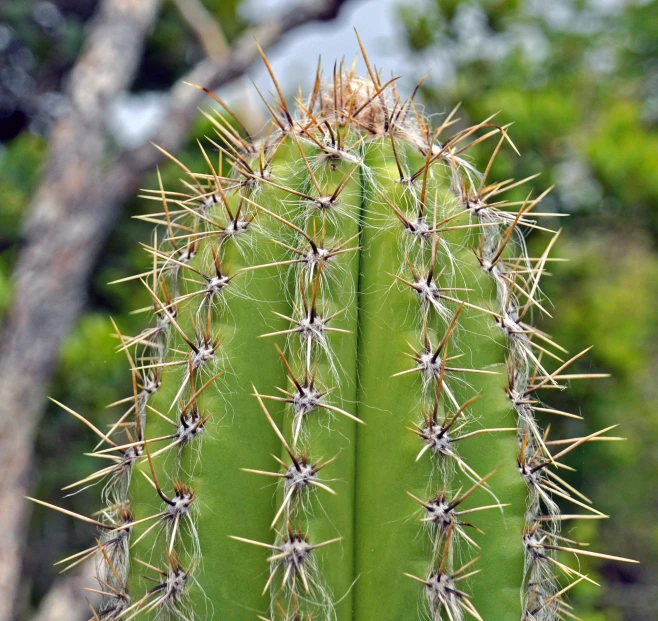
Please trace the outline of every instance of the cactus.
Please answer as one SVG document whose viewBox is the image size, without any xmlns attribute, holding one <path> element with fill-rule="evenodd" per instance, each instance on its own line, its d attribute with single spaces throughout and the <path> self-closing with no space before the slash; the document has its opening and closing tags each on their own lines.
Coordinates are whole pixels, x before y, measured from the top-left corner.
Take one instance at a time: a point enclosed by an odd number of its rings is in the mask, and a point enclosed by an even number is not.
<svg viewBox="0 0 658 621">
<path fill-rule="evenodd" d="M 573 585 L 590 578 L 567 559 L 586 555 L 630 561 L 589 551 L 559 534 L 562 521 L 605 517 L 557 474 L 561 458 L 587 441 L 611 440 L 610 428 L 582 438 L 550 440 L 540 426 L 550 415 L 573 416 L 544 404 L 542 398 L 571 380 L 595 375 L 571 373 L 568 367 L 586 352 L 570 355 L 530 322 L 533 314 L 546 312 L 539 284 L 558 234 L 553 232 L 541 257 L 528 257 L 523 232 L 542 228 L 538 206 L 545 194 L 516 198 L 523 181 L 490 182 L 489 173 L 500 148 L 515 148 L 505 127 L 487 121 L 450 133 L 457 120 L 451 112 L 436 129 L 419 111 L 412 97 L 400 98 L 394 80 L 383 82 L 362 51 L 367 77 L 341 63 L 325 83 L 319 70 L 311 94 L 290 106 L 263 55 L 275 87 L 269 129 L 256 139 L 218 96 L 219 114 L 207 116 L 215 133 L 199 146 L 207 168 L 199 173 L 166 153 L 182 170 L 181 186 L 165 190 L 162 181 L 145 195 L 158 206 L 146 220 L 156 224 L 147 271 L 139 276 L 151 299 L 149 328 L 132 337 L 115 332 L 132 371 L 132 389 L 119 420 L 104 432 L 64 405 L 99 437 L 93 455 L 106 465 L 69 488 L 102 487 L 103 510 L 92 519 L 51 506 L 98 528 L 97 545 L 62 561 L 67 568 L 94 558 L 101 601 L 93 619 L 263 619 L 267 620 L 476 619 L 551 621 L 571 616 L 564 596 Z M 492 142 L 490 163 L 479 173 L 469 159 L 469 149 Z"/>
</svg>

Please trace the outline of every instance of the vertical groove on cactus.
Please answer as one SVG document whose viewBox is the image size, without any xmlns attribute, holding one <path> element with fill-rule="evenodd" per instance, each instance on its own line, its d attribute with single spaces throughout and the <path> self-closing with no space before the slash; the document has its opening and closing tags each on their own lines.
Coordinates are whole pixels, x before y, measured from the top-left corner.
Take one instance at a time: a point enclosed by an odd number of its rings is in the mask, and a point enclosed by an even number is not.
<svg viewBox="0 0 658 621">
<path fill-rule="evenodd" d="M 452 112 L 436 129 L 418 112 L 413 97 L 400 99 L 393 79 L 384 84 L 363 53 L 369 77 L 357 78 L 354 67 L 336 66 L 331 83 L 318 76 L 310 96 L 289 107 L 266 60 L 275 88 L 270 129 L 256 141 L 219 98 L 219 115 L 206 115 L 214 133 L 200 149 L 207 169 L 197 173 L 168 153 L 183 175 L 179 189 L 165 189 L 158 172 L 158 187 L 144 194 L 159 207 L 145 219 L 156 225 L 148 270 L 139 276 L 151 298 L 152 325 L 134 337 L 115 332 L 132 371 L 132 395 L 114 404 L 124 409 L 118 421 L 105 432 L 63 405 L 99 438 L 92 456 L 109 464 L 69 489 L 102 485 L 103 510 L 91 519 L 48 505 L 99 529 L 98 544 L 63 561 L 67 568 L 94 558 L 102 601 L 95 620 L 144 618 L 360 621 L 392 619 L 553 621 L 571 616 L 564 599 L 572 585 L 591 578 L 571 566 L 562 554 L 603 556 L 559 535 L 562 520 L 604 517 L 557 473 L 561 458 L 583 443 L 604 438 L 610 428 L 582 438 L 550 440 L 539 425 L 546 415 L 569 415 L 542 404 L 540 391 L 564 388 L 567 381 L 596 376 L 567 370 L 585 352 L 571 356 L 531 324 L 532 313 L 546 313 L 539 284 L 557 236 L 555 232 L 541 257 L 528 257 L 523 232 L 542 228 L 538 198 L 518 199 L 519 182 L 488 180 L 497 153 L 510 140 L 507 129 L 487 121 L 444 137 L 456 121 Z M 498 141 L 482 175 L 469 160 L 470 149 L 490 139 Z M 581 514 L 560 514 L 559 506 L 577 507 Z"/>
</svg>

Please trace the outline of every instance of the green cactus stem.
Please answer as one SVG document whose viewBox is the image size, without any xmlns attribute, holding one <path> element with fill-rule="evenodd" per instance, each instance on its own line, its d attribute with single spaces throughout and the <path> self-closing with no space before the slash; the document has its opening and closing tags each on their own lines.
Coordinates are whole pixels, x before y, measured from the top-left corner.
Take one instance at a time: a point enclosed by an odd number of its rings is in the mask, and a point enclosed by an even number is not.
<svg viewBox="0 0 658 621">
<path fill-rule="evenodd" d="M 400 98 L 393 80 L 383 83 L 364 55 L 369 76 L 362 78 L 342 64 L 326 82 L 319 72 L 311 94 L 290 107 L 276 81 L 270 127 L 255 140 L 223 103 L 210 118 L 213 132 L 200 147 L 206 168 L 193 171 L 169 153 L 184 175 L 179 187 L 166 190 L 161 182 L 145 196 L 157 206 L 147 219 L 158 225 L 148 252 L 152 266 L 140 277 L 151 298 L 151 324 L 138 336 L 117 335 L 132 370 L 132 391 L 119 422 L 106 433 L 89 425 L 99 438 L 93 455 L 108 466 L 70 487 L 102 486 L 103 513 L 89 521 L 99 530 L 98 545 L 66 561 L 69 565 L 95 557 L 102 600 L 95 619 L 191 619 L 355 621 L 424 619 L 454 621 L 465 619 L 552 621 L 570 616 L 564 598 L 572 585 L 588 579 L 567 559 L 590 552 L 559 534 L 562 520 L 603 517 L 559 475 L 560 458 L 585 442 L 609 437 L 607 429 L 587 437 L 554 442 L 541 431 L 551 415 L 565 414 L 543 404 L 542 398 L 572 379 L 594 376 L 568 370 L 582 354 L 570 355 L 532 325 L 530 315 L 545 312 L 539 285 L 557 234 L 540 257 L 528 257 L 523 236 L 542 220 L 537 207 L 544 195 L 518 200 L 521 183 L 489 181 L 490 166 L 501 148 L 514 148 L 506 128 L 487 121 L 455 131 L 453 113 L 436 128 L 418 112 L 413 98 Z M 474 169 L 470 153 L 491 144 L 492 156 L 483 173 Z"/>
</svg>

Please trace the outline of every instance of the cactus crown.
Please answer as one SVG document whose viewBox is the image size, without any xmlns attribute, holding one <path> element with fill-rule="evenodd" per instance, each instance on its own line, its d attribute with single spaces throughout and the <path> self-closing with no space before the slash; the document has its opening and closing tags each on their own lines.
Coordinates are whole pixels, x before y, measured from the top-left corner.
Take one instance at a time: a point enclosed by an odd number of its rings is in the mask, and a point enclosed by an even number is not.
<svg viewBox="0 0 658 621">
<path fill-rule="evenodd" d="M 550 415 L 574 416 L 543 404 L 540 395 L 590 375 L 566 371 L 584 352 L 571 356 L 531 323 L 532 313 L 546 313 L 539 288 L 557 232 L 539 257 L 528 257 L 523 231 L 542 228 L 537 206 L 544 196 L 516 198 L 523 181 L 490 182 L 491 165 L 505 143 L 514 148 L 506 127 L 487 121 L 463 129 L 452 111 L 434 128 L 411 98 L 399 97 L 394 79 L 384 83 L 363 54 L 369 77 L 357 77 L 354 66 L 337 65 L 328 84 L 319 71 L 310 95 L 289 106 L 264 56 L 275 86 L 269 128 L 256 140 L 219 97 L 220 114 L 207 116 L 215 133 L 200 148 L 207 169 L 196 173 L 168 153 L 184 174 L 178 189 L 166 190 L 158 173 L 158 188 L 144 192 L 158 209 L 145 219 L 158 225 L 148 252 L 153 266 L 140 277 L 152 300 L 150 327 L 134 337 L 115 331 L 132 370 L 132 392 L 117 423 L 106 432 L 88 424 L 100 440 L 92 455 L 110 463 L 70 488 L 102 484 L 104 508 L 97 519 L 74 515 L 100 529 L 97 545 L 66 560 L 67 568 L 94 557 L 101 600 L 93 619 L 172 618 L 267 619 L 515 619 L 549 621 L 572 616 L 563 596 L 575 583 L 590 579 L 557 554 L 597 555 L 559 533 L 562 520 L 603 516 L 557 474 L 561 458 L 585 442 L 605 438 L 609 428 L 583 438 L 550 440 L 537 421 Z M 485 171 L 477 171 L 468 150 L 491 140 L 494 146 Z M 561 515 L 558 504 L 577 509 Z"/>
</svg>

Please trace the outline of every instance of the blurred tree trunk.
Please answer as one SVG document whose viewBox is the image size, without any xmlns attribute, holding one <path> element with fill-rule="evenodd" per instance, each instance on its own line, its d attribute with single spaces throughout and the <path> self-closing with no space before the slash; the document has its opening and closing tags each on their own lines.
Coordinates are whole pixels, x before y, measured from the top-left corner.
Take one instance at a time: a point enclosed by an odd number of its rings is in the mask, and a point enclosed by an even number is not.
<svg viewBox="0 0 658 621">
<path fill-rule="evenodd" d="M 42 412 L 46 390 L 57 362 L 60 345 L 83 307 L 90 272 L 123 202 L 135 192 L 143 175 L 155 167 L 161 156 L 148 142 L 130 151 L 110 155 L 104 123 L 109 106 L 130 87 L 141 56 L 145 38 L 156 17 L 161 0 L 103 0 L 86 39 L 86 45 L 70 75 L 65 93 L 69 107 L 53 128 L 41 184 L 32 201 L 23 228 L 23 244 L 13 277 L 13 302 L 6 319 L 0 344 L 0 492 L 0 621 L 12 621 L 29 509 L 23 498 L 31 488 L 31 463 L 35 432 Z M 243 74 L 258 56 L 253 37 L 265 48 L 277 42 L 283 34 L 313 20 L 333 20 L 346 0 L 322 0 L 290 9 L 277 19 L 246 33 L 224 56 L 205 59 L 170 89 L 167 112 L 153 137 L 166 150 L 175 151 L 183 140 L 204 94 L 183 84 L 185 80 L 214 89 Z"/>
<path fill-rule="evenodd" d="M 130 85 L 140 59 L 145 36 L 155 19 L 160 0 L 103 0 L 87 36 L 86 45 L 69 78 L 66 95 L 68 109 L 53 129 L 42 183 L 33 200 L 23 232 L 23 248 L 14 273 L 13 302 L 5 324 L 0 350 L 0 469 L 3 475 L 0 497 L 0 599 L 0 621 L 11 621 L 16 590 L 20 575 L 23 543 L 29 512 L 23 497 L 29 489 L 33 438 L 43 405 L 45 387 L 50 379 L 62 339 L 68 332 L 83 303 L 85 286 L 93 261 L 103 237 L 91 220 L 90 197 L 102 180 L 98 164 L 105 151 L 104 117 L 110 104 Z"/>
</svg>

